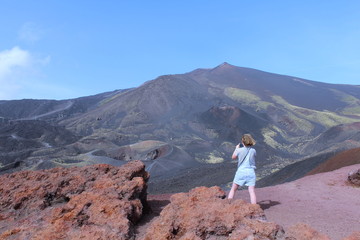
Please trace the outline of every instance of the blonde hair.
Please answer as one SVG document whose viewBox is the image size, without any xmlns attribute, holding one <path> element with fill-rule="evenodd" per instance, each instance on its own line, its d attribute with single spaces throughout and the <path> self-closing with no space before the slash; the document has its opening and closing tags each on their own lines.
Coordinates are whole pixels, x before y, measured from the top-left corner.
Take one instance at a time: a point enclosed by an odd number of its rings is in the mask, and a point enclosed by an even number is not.
<svg viewBox="0 0 360 240">
<path fill-rule="evenodd" d="M 252 146 L 256 144 L 256 142 L 250 134 L 245 134 L 241 137 L 243 138 L 241 139 L 243 144 L 246 146 Z"/>
</svg>

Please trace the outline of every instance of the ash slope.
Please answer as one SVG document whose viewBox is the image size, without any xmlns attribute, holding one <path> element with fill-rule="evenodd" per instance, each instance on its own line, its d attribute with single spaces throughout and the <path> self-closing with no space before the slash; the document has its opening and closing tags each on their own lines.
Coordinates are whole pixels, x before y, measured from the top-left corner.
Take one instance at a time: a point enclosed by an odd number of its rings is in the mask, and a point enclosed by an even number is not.
<svg viewBox="0 0 360 240">
<path fill-rule="evenodd" d="M 312 156 L 308 156 L 277 171 L 261 179 L 257 184 L 258 187 L 262 187 L 274 185 L 292 181 L 304 177 L 304 176 L 318 173 L 332 171 L 347 166 L 360 163 L 360 146 L 359 148 L 360 135 L 359 131 L 360 125 L 359 123 L 355 123 L 351 124 L 346 124 L 333 127 L 321 134 L 312 142 L 312 144 L 307 146 L 307 152 L 311 153 L 312 151 L 316 153 Z"/>
</svg>

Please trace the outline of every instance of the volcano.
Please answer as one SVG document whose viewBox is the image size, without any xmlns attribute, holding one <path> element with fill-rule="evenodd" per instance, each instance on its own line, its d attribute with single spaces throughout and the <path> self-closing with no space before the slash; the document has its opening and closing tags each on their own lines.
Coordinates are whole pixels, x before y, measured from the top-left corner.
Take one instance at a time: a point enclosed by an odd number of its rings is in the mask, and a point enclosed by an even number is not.
<svg viewBox="0 0 360 240">
<path fill-rule="evenodd" d="M 98 163 L 108 163 L 114 165 L 122 165 L 131 160 L 143 160 L 146 164 L 147 169 L 152 177 L 148 187 L 155 192 L 175 192 L 189 189 L 200 184 L 211 185 L 225 185 L 232 180 L 236 165 L 230 158 L 232 152 L 244 133 L 251 133 L 257 141 L 257 173 L 259 178 L 264 178 L 285 167 L 302 162 L 307 163 L 304 172 L 308 172 L 315 168 L 334 154 L 344 150 L 360 147 L 360 86 L 352 85 L 322 83 L 291 76 L 271 73 L 249 68 L 238 67 L 225 62 L 209 70 L 202 68 L 183 74 L 165 75 L 144 83 L 136 88 L 117 90 L 96 95 L 58 101 L 54 100 L 32 100 L 0 101 L 0 134 L 3 144 L 0 148 L 0 172 L 4 173 L 27 169 L 40 169 L 56 167 L 80 166 Z M 12 148 L 5 144 L 10 139 Z M 162 187 L 157 187 L 166 180 Z"/>
</svg>

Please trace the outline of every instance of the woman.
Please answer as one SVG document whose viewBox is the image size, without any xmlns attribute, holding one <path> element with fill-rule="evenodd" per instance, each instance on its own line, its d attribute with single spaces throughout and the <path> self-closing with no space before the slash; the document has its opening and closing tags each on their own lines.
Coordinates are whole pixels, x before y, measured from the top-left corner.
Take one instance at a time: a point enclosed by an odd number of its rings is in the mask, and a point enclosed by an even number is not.
<svg viewBox="0 0 360 240">
<path fill-rule="evenodd" d="M 238 159 L 238 166 L 233 182 L 232 187 L 228 195 L 228 199 L 233 199 L 235 192 L 239 187 L 244 185 L 248 186 L 248 190 L 250 195 L 250 199 L 252 204 L 256 204 L 255 184 L 256 180 L 255 169 L 255 164 L 256 150 L 250 146 L 254 146 L 256 142 L 250 134 L 243 134 L 241 141 L 244 147 L 240 147 L 240 144 L 237 145 L 232 155 L 232 159 Z"/>
</svg>

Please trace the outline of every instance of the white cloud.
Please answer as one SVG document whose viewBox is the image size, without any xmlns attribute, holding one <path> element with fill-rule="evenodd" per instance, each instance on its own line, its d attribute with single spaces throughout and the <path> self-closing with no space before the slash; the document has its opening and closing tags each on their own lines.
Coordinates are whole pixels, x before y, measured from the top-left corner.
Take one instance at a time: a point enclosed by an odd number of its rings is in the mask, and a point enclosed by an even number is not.
<svg viewBox="0 0 360 240">
<path fill-rule="evenodd" d="M 13 99 L 18 97 L 18 93 L 27 88 L 34 85 L 38 81 L 37 79 L 41 73 L 41 68 L 45 65 L 50 61 L 50 57 L 40 58 L 35 56 L 28 51 L 16 46 L 12 48 L 13 49 L 0 51 L 0 100 L 9 99 Z"/>
<path fill-rule="evenodd" d="M 29 65 L 31 61 L 31 57 L 29 52 L 21 49 L 18 47 L 13 47 L 13 48 L 9 50 L 5 50 L 0 52 L 0 82 L 4 80 L 13 73 L 18 70 L 18 69 L 27 67 Z"/>
<path fill-rule="evenodd" d="M 19 39 L 24 41 L 27 42 L 32 43 L 36 42 L 40 40 L 44 34 L 44 31 L 36 24 L 32 22 L 28 22 L 24 24 L 23 24 L 18 33 L 18 35 Z"/>
</svg>

